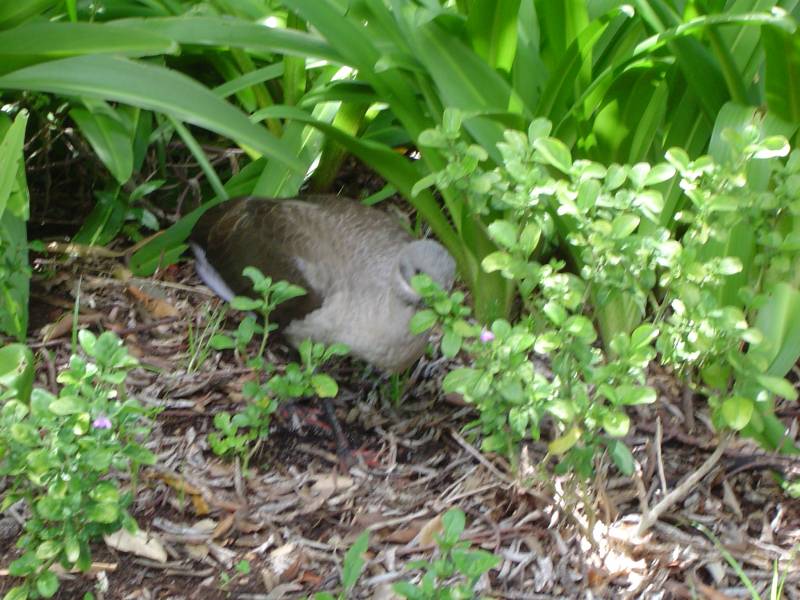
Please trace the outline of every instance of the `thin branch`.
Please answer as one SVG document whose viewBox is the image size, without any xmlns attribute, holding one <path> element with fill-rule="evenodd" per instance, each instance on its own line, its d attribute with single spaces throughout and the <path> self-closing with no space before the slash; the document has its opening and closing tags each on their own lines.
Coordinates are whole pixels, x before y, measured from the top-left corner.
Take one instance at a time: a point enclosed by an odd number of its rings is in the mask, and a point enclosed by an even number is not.
<svg viewBox="0 0 800 600">
<path fill-rule="evenodd" d="M 731 434 L 725 434 L 714 451 L 698 469 L 690 475 L 650 510 L 643 514 L 638 530 L 637 535 L 641 537 L 648 531 L 661 515 L 687 495 L 689 494 L 692 489 L 705 475 L 709 473 L 718 462 L 730 442 L 731 438 Z"/>
</svg>

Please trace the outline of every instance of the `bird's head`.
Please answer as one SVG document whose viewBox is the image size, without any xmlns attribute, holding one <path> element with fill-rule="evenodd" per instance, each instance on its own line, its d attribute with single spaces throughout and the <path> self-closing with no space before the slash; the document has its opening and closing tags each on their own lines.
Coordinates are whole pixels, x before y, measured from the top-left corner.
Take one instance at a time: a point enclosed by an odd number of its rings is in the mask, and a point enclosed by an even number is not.
<svg viewBox="0 0 800 600">
<path fill-rule="evenodd" d="M 399 298 L 410 305 L 418 305 L 421 299 L 418 293 L 413 289 L 411 281 L 414 276 L 420 274 L 426 274 L 447 292 L 452 287 L 455 275 L 455 261 L 443 246 L 437 242 L 430 240 L 417 240 L 407 244 L 399 254 L 395 279 L 395 290 Z"/>
</svg>

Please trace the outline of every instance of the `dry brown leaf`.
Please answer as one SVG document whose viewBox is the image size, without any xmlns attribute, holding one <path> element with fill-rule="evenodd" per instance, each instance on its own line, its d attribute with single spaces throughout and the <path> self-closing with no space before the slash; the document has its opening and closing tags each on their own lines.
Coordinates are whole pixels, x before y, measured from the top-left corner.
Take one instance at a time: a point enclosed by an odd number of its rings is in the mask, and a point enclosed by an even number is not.
<svg viewBox="0 0 800 600">
<path fill-rule="evenodd" d="M 306 584 L 310 584 L 311 587 L 316 588 L 320 587 L 324 581 L 324 577 L 316 573 L 309 571 L 305 571 L 300 574 L 296 580 L 299 583 Z"/>
<path fill-rule="evenodd" d="M 46 342 L 63 336 L 72 330 L 73 315 L 69 313 L 65 313 L 54 322 L 44 326 L 41 328 L 42 338 L 44 342 Z"/>
<path fill-rule="evenodd" d="M 235 513 L 231 513 L 221 519 L 214 529 L 212 538 L 216 539 L 222 536 L 230 531 L 235 521 Z"/>
<path fill-rule="evenodd" d="M 437 515 L 422 526 L 418 534 L 409 544 L 409 546 L 413 546 L 417 545 L 422 546 L 429 546 L 435 544 L 436 540 L 436 535 L 441 533 L 443 529 L 442 517 L 441 515 Z"/>
<path fill-rule="evenodd" d="M 294 569 L 296 573 L 297 568 L 296 564 L 299 558 L 296 543 L 287 543 L 270 552 L 269 557 L 269 564 L 272 574 L 276 576 L 281 581 L 287 581 L 291 579 L 285 576 L 287 572 Z"/>
<path fill-rule="evenodd" d="M 210 518 L 206 518 L 199 521 L 195 523 L 192 527 L 193 530 L 201 532 L 209 533 L 213 532 L 218 525 L 216 521 Z"/>
<path fill-rule="evenodd" d="M 705 584 L 696 579 L 695 584 L 707 600 L 734 600 L 734 597 L 723 593 L 717 590 L 712 587 Z"/>
<path fill-rule="evenodd" d="M 416 520 L 401 528 L 393 531 L 382 538 L 386 543 L 406 544 L 410 542 L 419 534 L 425 522 L 424 520 Z"/>
<path fill-rule="evenodd" d="M 114 278 L 119 280 L 123 282 L 127 282 L 133 277 L 133 273 L 128 269 L 120 264 L 116 264 L 112 270 L 111 273 Z"/>
<path fill-rule="evenodd" d="M 351 477 L 340 475 L 334 473 L 332 474 L 326 474 L 318 476 L 315 481 L 310 490 L 312 495 L 330 497 L 334 492 L 341 491 L 348 489 L 355 483 Z"/>
<path fill-rule="evenodd" d="M 245 519 L 238 519 L 236 522 L 236 527 L 237 531 L 247 534 L 251 534 L 264 529 L 266 525 L 265 523 L 249 521 Z"/>
<path fill-rule="evenodd" d="M 71 311 L 64 314 L 51 324 L 46 325 L 41 328 L 42 338 L 45 342 L 61 337 L 71 332 L 73 320 L 73 315 Z M 99 313 L 79 314 L 78 321 L 79 325 L 91 324 L 100 322 L 104 316 Z"/>
<path fill-rule="evenodd" d="M 302 590 L 302 587 L 293 582 L 279 584 L 270 587 L 265 580 L 265 586 L 269 591 L 264 600 L 281 600 L 291 595 L 291 597 L 296 597 L 298 592 Z"/>
<path fill-rule="evenodd" d="M 593 567 L 589 567 L 587 574 L 587 581 L 590 587 L 595 590 L 605 586 L 609 579 L 608 573 L 603 570 Z"/>
<path fill-rule="evenodd" d="M 141 529 L 133 534 L 123 529 L 112 534 L 104 536 L 104 540 L 109 547 L 116 549 L 122 552 L 130 553 L 159 562 L 164 563 L 167 561 L 167 553 L 159 539 Z"/>
<path fill-rule="evenodd" d="M 186 481 L 182 477 L 162 472 L 158 472 L 153 475 L 153 478 L 162 480 L 165 483 L 179 492 L 188 494 L 197 495 L 201 493 L 200 489 Z"/>
<path fill-rule="evenodd" d="M 206 558 L 209 553 L 209 547 L 205 544 L 185 544 L 185 548 L 189 557 L 190 557 L 196 560 L 202 560 Z"/>
<path fill-rule="evenodd" d="M 158 318 L 178 317 L 180 313 L 177 308 L 167 301 L 165 296 L 161 290 L 155 286 L 142 283 L 140 286 L 128 285 L 127 290 L 153 317 Z"/>
<path fill-rule="evenodd" d="M 294 581 L 297 577 L 303 564 L 305 563 L 305 556 L 301 549 L 294 556 L 294 560 L 280 576 L 281 582 L 287 582 Z"/>
<path fill-rule="evenodd" d="M 203 496 L 198 494 L 191 495 L 192 504 L 194 508 L 195 512 L 198 516 L 203 516 L 209 514 L 210 508 L 208 504 Z"/>
</svg>

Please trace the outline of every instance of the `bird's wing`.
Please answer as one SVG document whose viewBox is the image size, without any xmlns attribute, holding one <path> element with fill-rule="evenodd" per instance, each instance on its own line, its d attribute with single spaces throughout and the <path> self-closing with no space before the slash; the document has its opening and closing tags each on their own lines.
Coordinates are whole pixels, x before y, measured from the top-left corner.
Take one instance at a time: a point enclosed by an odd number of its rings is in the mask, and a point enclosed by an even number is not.
<svg viewBox="0 0 800 600">
<path fill-rule="evenodd" d="M 297 234 L 298 218 L 302 218 L 295 207 L 281 207 L 283 201 L 249 198 L 241 198 L 219 204 L 206 212 L 198 222 L 192 233 L 192 242 L 199 245 L 205 253 L 205 258 L 234 294 L 251 294 L 252 282 L 241 273 L 246 266 L 254 266 L 274 281 L 283 280 L 306 289 L 306 295 L 288 301 L 279 306 L 272 315 L 272 320 L 281 324 L 300 318 L 321 306 L 325 292 L 321 277 L 314 271 L 309 271 L 306 265 L 315 258 L 307 255 Z"/>
</svg>

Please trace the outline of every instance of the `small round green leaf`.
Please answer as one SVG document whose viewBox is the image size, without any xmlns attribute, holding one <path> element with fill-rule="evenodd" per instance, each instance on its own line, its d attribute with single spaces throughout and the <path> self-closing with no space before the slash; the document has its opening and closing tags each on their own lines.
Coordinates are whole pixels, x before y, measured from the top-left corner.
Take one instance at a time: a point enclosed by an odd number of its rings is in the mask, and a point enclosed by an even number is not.
<svg viewBox="0 0 800 600">
<path fill-rule="evenodd" d="M 31 393 L 34 376 L 34 363 L 32 351 L 25 344 L 10 344 L 0 349 L 0 391 L 7 389 L 12 389 L 16 398 L 23 402 L 27 403 Z"/>
<path fill-rule="evenodd" d="M 443 355 L 448 358 L 452 358 L 456 356 L 461 348 L 462 342 L 462 337 L 452 330 L 447 330 L 443 335 L 441 342 L 441 350 Z"/>
<path fill-rule="evenodd" d="M 87 407 L 85 401 L 76 396 L 63 396 L 50 403 L 49 409 L 54 415 L 63 416 L 79 413 L 85 411 Z"/>
<path fill-rule="evenodd" d="M 441 132 L 435 129 L 429 129 L 421 132 L 418 138 L 418 142 L 421 146 L 425 146 L 433 148 L 446 148 L 449 142 L 446 136 Z"/>
<path fill-rule="evenodd" d="M 665 163 L 661 163 L 652 167 L 643 181 L 646 186 L 652 186 L 661 183 L 670 179 L 675 175 L 676 171 L 672 165 Z"/>
<path fill-rule="evenodd" d="M 446 392 L 459 392 L 470 389 L 476 384 L 481 375 L 480 371 L 470 368 L 458 368 L 448 373 L 445 377 L 442 384 L 443 388 Z"/>
<path fill-rule="evenodd" d="M 572 164 L 572 160 L 569 148 L 562 142 L 555 138 L 546 137 L 534 140 L 533 145 L 538 153 L 537 159 L 556 168 L 564 173 L 569 173 Z"/>
<path fill-rule="evenodd" d="M 235 348 L 235 341 L 229 336 L 221 334 L 214 334 L 209 341 L 211 347 L 216 350 L 224 350 L 231 349 Z"/>
<path fill-rule="evenodd" d="M 628 385 L 621 385 L 617 387 L 617 394 L 618 402 L 623 405 L 629 405 L 652 404 L 657 398 L 656 390 L 648 386 Z"/>
<path fill-rule="evenodd" d="M 237 310 L 242 311 L 250 311 L 258 309 L 261 305 L 259 301 L 249 298 L 241 296 L 235 296 L 230 302 L 231 307 Z"/>
<path fill-rule="evenodd" d="M 436 324 L 438 318 L 436 313 L 432 310 L 428 309 L 421 310 L 412 316 L 409 323 L 410 332 L 416 335 L 428 330 Z"/>
<path fill-rule="evenodd" d="M 565 453 L 575 445 L 579 440 L 582 434 L 581 428 L 574 426 L 560 437 L 552 441 L 548 445 L 548 450 L 551 454 L 560 455 Z"/>
<path fill-rule="evenodd" d="M 539 243 L 542 233 L 541 229 L 536 223 L 530 222 L 525 226 L 520 234 L 518 244 L 520 248 L 527 257 L 535 250 Z"/>
<path fill-rule="evenodd" d="M 89 507 L 89 508 L 86 512 L 89 521 L 100 523 L 113 523 L 119 516 L 119 508 L 117 504 L 111 503 L 96 503 Z"/>
<path fill-rule="evenodd" d="M 3 600 L 27 600 L 29 597 L 29 591 L 27 586 L 16 586 L 11 589 L 4 595 Z"/>
<path fill-rule="evenodd" d="M 334 379 L 325 374 L 316 374 L 311 377 L 311 383 L 317 395 L 321 398 L 330 398 L 335 397 L 338 393 L 338 385 Z"/>
<path fill-rule="evenodd" d="M 611 457 L 614 463 L 623 475 L 628 476 L 632 475 L 635 468 L 635 461 L 628 447 L 620 440 L 610 440 L 607 445 Z"/>
<path fill-rule="evenodd" d="M 36 580 L 36 590 L 45 598 L 50 598 L 55 594 L 59 587 L 59 582 L 57 576 L 52 571 L 45 571 L 39 575 Z"/>
<path fill-rule="evenodd" d="M 603 415 L 602 422 L 604 430 L 612 437 L 623 437 L 628 433 L 630 426 L 630 419 L 624 412 L 616 410 L 610 410 L 605 414 Z"/>
<path fill-rule="evenodd" d="M 798 396 L 797 389 L 786 379 L 779 377 L 764 375 L 759 375 L 756 379 L 760 385 L 764 387 L 767 391 L 792 401 L 797 400 Z"/>
<path fill-rule="evenodd" d="M 512 223 L 503 219 L 499 219 L 492 222 L 488 227 L 488 232 L 491 239 L 507 249 L 513 249 L 517 241 L 517 227 Z"/>
<path fill-rule="evenodd" d="M 751 399 L 741 396 L 733 396 L 723 401 L 721 408 L 721 414 L 727 425 L 732 429 L 739 431 L 748 425 L 752 417 L 754 408 L 754 404 Z"/>
<path fill-rule="evenodd" d="M 500 270 L 506 270 L 510 268 L 512 264 L 512 258 L 508 253 L 500 251 L 492 252 L 484 258 L 481 264 L 484 271 L 488 273 L 494 272 Z"/>
<path fill-rule="evenodd" d="M 88 329 L 81 329 L 78 333 L 78 340 L 81 346 L 88 355 L 92 356 L 94 352 L 94 348 L 97 340 L 96 336 Z"/>
<path fill-rule="evenodd" d="M 640 223 L 640 219 L 638 216 L 628 213 L 622 213 L 613 220 L 611 234 L 614 239 L 624 239 L 633 233 Z"/>
<path fill-rule="evenodd" d="M 741 272 L 743 267 L 740 259 L 733 257 L 725 257 L 720 260 L 719 265 L 719 272 L 724 275 L 731 275 L 736 274 Z"/>
<path fill-rule="evenodd" d="M 57 555 L 61 550 L 61 544 L 54 540 L 49 540 L 41 543 L 36 549 L 36 555 L 40 560 L 45 561 Z"/>
<path fill-rule="evenodd" d="M 451 544 L 455 544 L 458 540 L 465 527 L 465 514 L 461 509 L 455 508 L 451 508 L 442 516 L 443 532 L 445 540 Z"/>
</svg>

